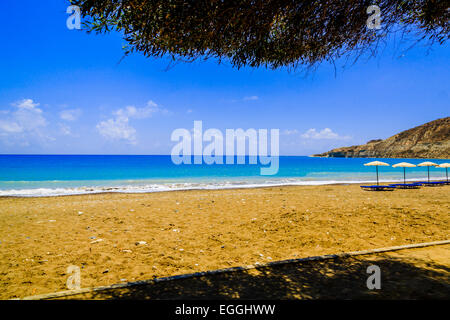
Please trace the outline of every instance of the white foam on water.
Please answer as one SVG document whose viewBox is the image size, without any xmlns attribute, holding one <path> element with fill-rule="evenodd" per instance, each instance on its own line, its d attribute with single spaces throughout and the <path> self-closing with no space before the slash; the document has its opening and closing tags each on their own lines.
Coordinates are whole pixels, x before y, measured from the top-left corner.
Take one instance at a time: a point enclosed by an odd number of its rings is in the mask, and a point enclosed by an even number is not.
<svg viewBox="0 0 450 320">
<path fill-rule="evenodd" d="M 90 194 L 105 193 L 145 193 L 188 190 L 216 190 L 225 189 L 248 188 L 274 187 L 287 186 L 309 186 L 339 184 L 371 184 L 377 182 L 374 180 L 301 180 L 293 178 L 281 179 L 262 181 L 237 181 L 193 182 L 160 183 L 134 184 L 128 184 L 113 186 L 86 186 L 76 187 L 40 188 L 32 188 L 0 190 L 0 196 L 27 197 L 43 197 Z M 380 180 L 380 184 L 386 182 L 403 182 L 403 179 L 399 180 L 388 179 L 390 180 Z M 411 179 L 411 181 L 417 181 L 417 179 Z"/>
</svg>

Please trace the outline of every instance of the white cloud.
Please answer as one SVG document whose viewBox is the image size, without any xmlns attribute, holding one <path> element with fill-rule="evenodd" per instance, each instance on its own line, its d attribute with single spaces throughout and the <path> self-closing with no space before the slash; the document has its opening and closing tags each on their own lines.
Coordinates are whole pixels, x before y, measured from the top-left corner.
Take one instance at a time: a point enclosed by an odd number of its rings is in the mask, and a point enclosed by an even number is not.
<svg viewBox="0 0 450 320">
<path fill-rule="evenodd" d="M 34 103 L 32 99 L 25 99 L 12 105 L 17 109 L 11 113 L 7 112 L 1 113 L 7 116 L 5 118 L 0 120 L 0 130 L 4 133 L 13 133 L 32 132 L 37 130 L 47 125 L 47 121 L 42 114 L 42 110 L 38 108 L 39 103 Z"/>
<path fill-rule="evenodd" d="M 136 130 L 130 126 L 128 118 L 119 117 L 121 118 L 109 119 L 105 121 L 98 123 L 96 127 L 100 134 L 104 137 L 110 139 L 122 139 L 127 141 L 132 144 L 136 144 Z"/>
<path fill-rule="evenodd" d="M 70 126 L 64 123 L 60 123 L 58 124 L 59 128 L 59 133 L 64 136 L 79 137 L 79 134 L 76 134 L 72 132 L 72 130 Z"/>
<path fill-rule="evenodd" d="M 34 103 L 32 99 L 25 99 L 15 104 L 17 110 L 13 114 L 14 121 L 21 127 L 23 131 L 32 131 L 37 129 L 41 127 L 46 127 L 47 123 L 46 119 L 42 115 L 42 110 L 37 107 L 41 104 L 37 103 Z"/>
<path fill-rule="evenodd" d="M 61 119 L 67 121 L 74 121 L 78 119 L 81 115 L 81 110 L 79 109 L 68 109 L 60 112 L 60 114 L 59 114 Z"/>
<path fill-rule="evenodd" d="M 255 95 L 251 96 L 246 96 L 242 98 L 229 100 L 229 102 L 234 103 L 236 103 L 244 101 L 254 101 L 259 100 L 259 97 Z"/>
<path fill-rule="evenodd" d="M 301 135 L 302 138 L 307 139 L 320 139 L 339 140 L 343 140 L 350 139 L 350 137 L 348 136 L 341 136 L 338 134 L 334 132 L 329 128 L 326 128 L 319 131 L 314 128 L 311 128 Z"/>
<path fill-rule="evenodd" d="M 18 133 L 23 131 L 22 127 L 17 123 L 15 122 L 11 122 L 3 120 L 0 120 L 0 131 L 2 131 L 6 133 Z"/>
<path fill-rule="evenodd" d="M 134 106 L 128 106 L 123 109 L 116 110 L 113 114 L 118 118 L 128 118 L 141 119 L 148 118 L 152 116 L 157 113 L 165 114 L 169 114 L 168 110 L 160 108 L 157 104 L 151 100 L 146 103 L 148 104 L 142 108 L 137 108 Z"/>
<path fill-rule="evenodd" d="M 72 135 L 71 128 L 68 126 L 64 124 L 59 124 L 61 134 L 63 135 L 67 135 L 68 136 Z"/>
<path fill-rule="evenodd" d="M 47 125 L 47 121 L 43 115 L 43 111 L 39 107 L 40 104 L 35 102 L 31 99 L 25 99 L 12 104 L 14 108 L 11 112 L 7 111 L 0 113 L 0 136 L 3 142 L 10 145 L 16 143 L 22 145 L 30 145 L 30 141 L 33 140 L 40 142 L 50 141 L 54 139 L 42 131 Z"/>
<path fill-rule="evenodd" d="M 299 133 L 300 132 L 296 129 L 291 130 L 287 129 L 283 131 L 282 134 L 285 135 L 295 135 Z"/>
<path fill-rule="evenodd" d="M 24 99 L 12 105 L 15 105 L 18 109 L 37 110 L 39 111 L 37 112 L 41 112 L 43 111 L 37 108 L 40 104 L 38 103 L 34 103 L 32 99 Z"/>
<path fill-rule="evenodd" d="M 157 104 L 150 100 L 144 107 L 140 108 L 133 106 L 129 106 L 117 110 L 112 113 L 114 117 L 97 124 L 96 128 L 103 137 L 115 140 L 125 140 L 132 144 L 137 144 L 136 129 L 130 125 L 130 119 L 143 119 L 151 117 L 155 114 L 159 113 L 162 114 L 169 114 L 168 110 L 160 108 Z"/>
</svg>

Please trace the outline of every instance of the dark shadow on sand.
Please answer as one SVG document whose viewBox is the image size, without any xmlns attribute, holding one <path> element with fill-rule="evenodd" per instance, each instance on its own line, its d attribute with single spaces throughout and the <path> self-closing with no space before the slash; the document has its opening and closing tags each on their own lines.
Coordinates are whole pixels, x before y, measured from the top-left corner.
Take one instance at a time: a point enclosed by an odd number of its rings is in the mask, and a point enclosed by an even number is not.
<svg viewBox="0 0 450 320">
<path fill-rule="evenodd" d="M 450 295 L 449 267 L 430 263 L 424 268 L 419 267 L 415 264 L 379 254 L 376 258 L 370 256 L 339 258 L 323 261 L 312 261 L 258 268 L 254 270 L 248 270 L 168 281 L 119 289 L 107 290 L 69 297 L 77 299 L 229 299 L 380 299 L 448 299 Z M 367 278 L 371 275 L 366 273 L 367 267 L 373 264 L 379 266 L 381 270 L 381 290 L 369 290 L 366 285 Z"/>
</svg>

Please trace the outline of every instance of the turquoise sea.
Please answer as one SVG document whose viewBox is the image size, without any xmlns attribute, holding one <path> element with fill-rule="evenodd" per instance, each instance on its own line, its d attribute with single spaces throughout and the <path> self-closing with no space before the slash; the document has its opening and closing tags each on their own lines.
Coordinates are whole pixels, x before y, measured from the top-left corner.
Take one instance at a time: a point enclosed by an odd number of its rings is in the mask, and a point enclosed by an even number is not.
<svg viewBox="0 0 450 320">
<path fill-rule="evenodd" d="M 315 185 L 322 184 L 375 182 L 375 167 L 367 167 L 362 164 L 372 161 L 378 160 L 392 164 L 405 161 L 415 164 L 425 161 L 424 159 L 319 158 L 296 156 L 281 156 L 279 160 L 279 170 L 276 176 L 260 176 L 261 165 L 248 164 L 242 165 L 173 164 L 170 156 L 154 155 L 0 155 L 0 196 L 49 196 L 106 192 L 151 192 L 190 189 L 215 189 L 241 187 L 257 187 L 271 185 Z M 403 177 L 403 168 L 379 167 L 380 181 L 401 181 Z M 407 180 L 425 180 L 427 176 L 427 167 L 407 168 Z M 445 178 L 445 169 L 431 167 L 429 176 L 436 181 Z M 449 160 L 427 159 L 438 164 Z"/>
</svg>

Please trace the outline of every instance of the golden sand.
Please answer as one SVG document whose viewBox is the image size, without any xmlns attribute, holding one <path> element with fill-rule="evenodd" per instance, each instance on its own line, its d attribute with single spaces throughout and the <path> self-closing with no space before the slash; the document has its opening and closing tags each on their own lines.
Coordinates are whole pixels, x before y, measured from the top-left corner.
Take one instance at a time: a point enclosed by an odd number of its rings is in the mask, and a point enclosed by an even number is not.
<svg viewBox="0 0 450 320">
<path fill-rule="evenodd" d="M 259 299 L 263 300 L 298 299 L 448 299 L 450 288 L 450 270 L 448 266 L 450 258 L 450 244 L 421 248 L 330 259 L 318 261 L 301 261 L 282 264 L 261 266 L 257 268 L 224 273 L 207 274 L 202 276 L 149 283 L 145 285 L 130 286 L 63 296 L 54 299 L 153 299 L 175 300 L 180 298 L 187 299 Z M 367 268 L 374 265 L 380 267 L 380 289 L 372 290 L 367 289 Z"/>
<path fill-rule="evenodd" d="M 367 192 L 354 185 L 332 185 L 326 186 L 301 186 L 248 189 L 183 191 L 143 194 L 107 194 L 38 198 L 0 198 L 0 298 L 14 298 L 66 290 L 67 267 L 73 265 L 81 267 L 81 287 L 90 287 L 242 265 L 309 256 L 449 239 L 450 187 L 432 187 L 413 190 L 396 190 L 392 192 Z"/>
</svg>

